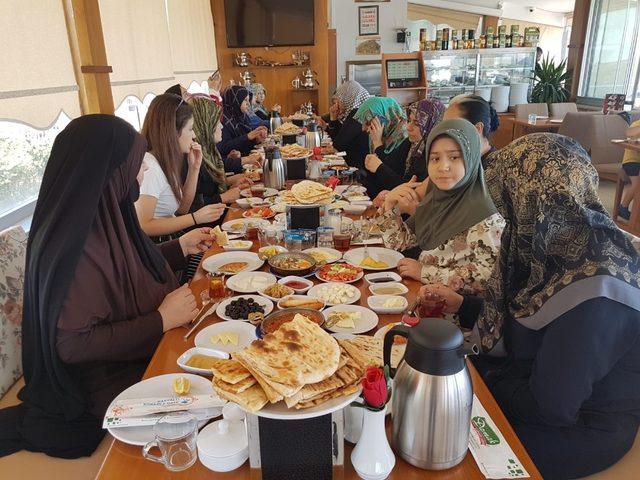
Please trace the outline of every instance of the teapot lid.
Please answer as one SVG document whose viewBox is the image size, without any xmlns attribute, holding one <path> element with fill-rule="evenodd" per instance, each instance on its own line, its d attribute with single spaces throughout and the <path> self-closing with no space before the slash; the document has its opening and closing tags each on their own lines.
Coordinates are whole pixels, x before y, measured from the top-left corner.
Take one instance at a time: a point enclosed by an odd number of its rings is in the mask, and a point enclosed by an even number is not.
<svg viewBox="0 0 640 480">
<path fill-rule="evenodd" d="M 450 322 L 439 318 L 425 318 L 409 330 L 409 341 L 419 348 L 430 350 L 445 351 L 458 349 L 463 344 L 464 338 L 460 329 Z"/>
</svg>

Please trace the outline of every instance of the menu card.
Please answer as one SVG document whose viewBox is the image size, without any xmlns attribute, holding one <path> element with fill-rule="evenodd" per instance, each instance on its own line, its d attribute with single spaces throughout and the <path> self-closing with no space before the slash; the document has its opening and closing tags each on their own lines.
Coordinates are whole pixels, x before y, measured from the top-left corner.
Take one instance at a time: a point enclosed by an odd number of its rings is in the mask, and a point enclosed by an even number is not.
<svg viewBox="0 0 640 480">
<path fill-rule="evenodd" d="M 469 448 L 481 471 L 489 479 L 526 478 L 531 477 L 519 461 L 501 433 L 480 402 L 474 394 L 473 400 Z"/>
</svg>

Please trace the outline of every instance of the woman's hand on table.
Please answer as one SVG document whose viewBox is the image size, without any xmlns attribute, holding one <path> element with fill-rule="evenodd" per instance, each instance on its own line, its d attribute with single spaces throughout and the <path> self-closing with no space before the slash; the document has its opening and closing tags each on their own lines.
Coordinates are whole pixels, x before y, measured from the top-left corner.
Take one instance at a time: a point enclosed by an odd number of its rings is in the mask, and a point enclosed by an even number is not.
<svg viewBox="0 0 640 480">
<path fill-rule="evenodd" d="M 240 189 L 250 187 L 253 183 L 253 181 L 243 174 L 238 174 L 227 177 L 227 184 L 231 187 L 236 187 Z"/>
<path fill-rule="evenodd" d="M 368 154 L 365 158 L 365 167 L 368 171 L 372 173 L 376 173 L 377 170 L 382 163 L 382 162 L 376 154 Z"/>
<path fill-rule="evenodd" d="M 226 206 L 222 203 L 207 205 L 201 208 L 195 212 L 193 212 L 193 216 L 195 220 L 197 225 L 211 223 L 219 219 L 223 214 Z"/>
<path fill-rule="evenodd" d="M 368 131 L 371 142 L 374 150 L 383 145 L 382 139 L 383 135 L 383 127 L 378 117 L 374 117 L 372 121 L 368 124 Z"/>
<path fill-rule="evenodd" d="M 238 187 L 234 187 L 220 194 L 221 201 L 227 204 L 233 203 L 235 201 L 239 199 L 241 195 L 240 192 L 241 189 Z"/>
<path fill-rule="evenodd" d="M 253 140 L 259 143 L 263 142 L 266 139 L 268 132 L 266 128 L 267 127 L 261 126 L 253 130 L 248 133 L 247 135 L 250 140 Z"/>
<path fill-rule="evenodd" d="M 390 192 L 387 190 L 383 190 L 374 198 L 373 203 L 374 208 L 379 208 L 383 206 L 387 195 Z"/>
<path fill-rule="evenodd" d="M 202 227 L 200 228 L 194 229 L 184 234 L 178 239 L 184 255 L 195 254 L 205 252 L 214 244 L 211 235 L 211 229 L 208 227 Z"/>
<path fill-rule="evenodd" d="M 449 314 L 454 314 L 458 312 L 463 302 L 463 296 L 459 294 L 449 287 L 442 284 L 428 284 L 421 287 L 418 296 L 420 305 L 425 307 L 426 309 L 431 310 L 441 307 L 442 301 L 446 302 L 442 311 Z"/>
<path fill-rule="evenodd" d="M 166 295 L 158 309 L 162 319 L 163 327 L 163 332 L 179 327 L 193 320 L 198 312 L 196 299 L 188 285 L 186 284 Z"/>
<path fill-rule="evenodd" d="M 422 264 L 416 260 L 411 259 L 407 258 L 403 258 L 398 262 L 397 269 L 399 274 L 404 278 L 410 278 L 415 280 L 420 281 L 421 279 Z"/>
<path fill-rule="evenodd" d="M 242 157 L 242 165 L 254 165 L 259 167 L 262 166 L 263 160 L 263 156 L 259 153 L 252 153 L 246 157 Z"/>
</svg>

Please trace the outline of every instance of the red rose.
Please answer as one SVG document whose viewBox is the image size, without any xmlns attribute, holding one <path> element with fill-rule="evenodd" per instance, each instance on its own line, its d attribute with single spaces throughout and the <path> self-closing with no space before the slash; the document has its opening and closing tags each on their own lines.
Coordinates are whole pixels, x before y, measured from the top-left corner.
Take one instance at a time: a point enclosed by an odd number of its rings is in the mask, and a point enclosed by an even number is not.
<svg viewBox="0 0 640 480">
<path fill-rule="evenodd" d="M 363 391 L 363 395 L 366 403 L 370 406 L 376 408 L 380 408 L 386 403 L 387 397 L 387 386 L 385 377 L 382 369 L 377 367 L 371 366 L 367 368 L 365 376 L 362 381 Z"/>
</svg>

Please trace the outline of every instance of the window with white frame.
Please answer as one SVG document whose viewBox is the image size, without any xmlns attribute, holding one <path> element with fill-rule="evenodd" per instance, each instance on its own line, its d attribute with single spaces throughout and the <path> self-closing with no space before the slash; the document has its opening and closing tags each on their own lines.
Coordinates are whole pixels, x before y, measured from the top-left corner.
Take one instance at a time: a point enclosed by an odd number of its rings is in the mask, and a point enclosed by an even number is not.
<svg viewBox="0 0 640 480">
<path fill-rule="evenodd" d="M 579 97 L 596 102 L 602 99 L 608 94 L 626 94 L 628 101 L 638 98 L 638 65 L 640 61 L 640 13 L 638 0 L 592 0 L 586 41 L 585 54 L 579 89 Z"/>
</svg>

